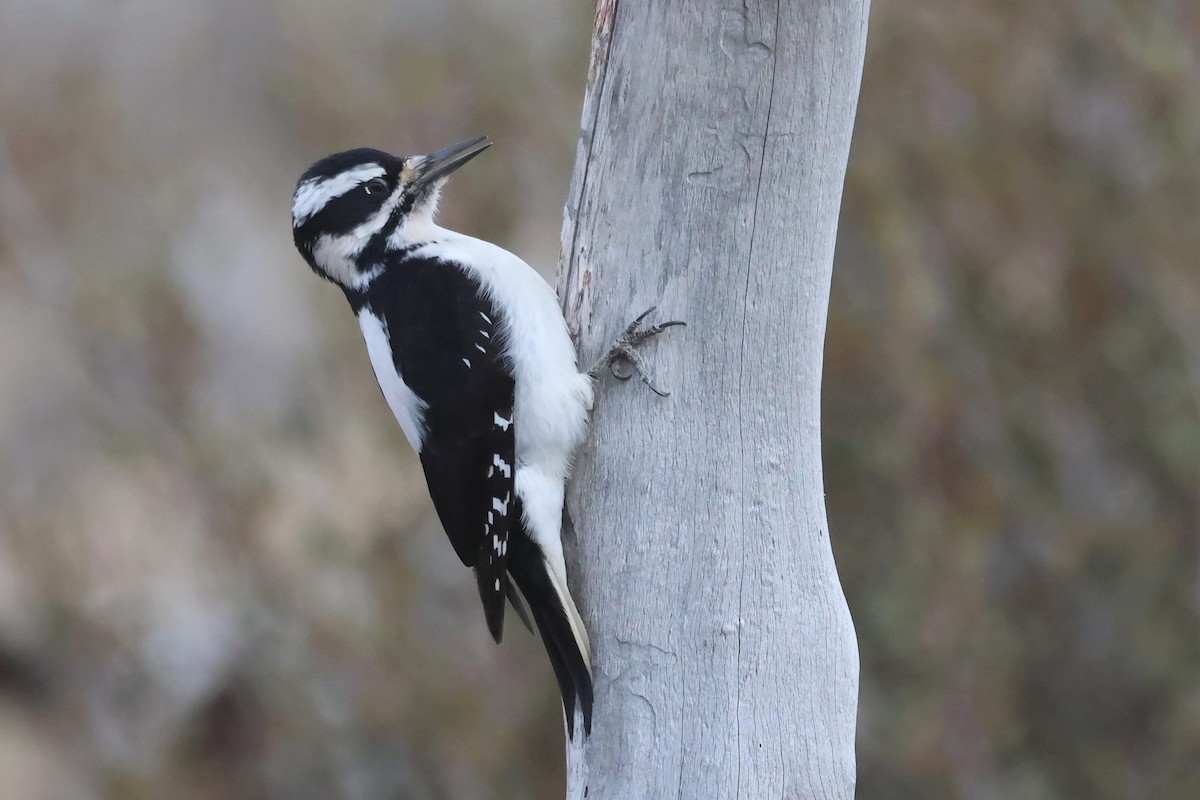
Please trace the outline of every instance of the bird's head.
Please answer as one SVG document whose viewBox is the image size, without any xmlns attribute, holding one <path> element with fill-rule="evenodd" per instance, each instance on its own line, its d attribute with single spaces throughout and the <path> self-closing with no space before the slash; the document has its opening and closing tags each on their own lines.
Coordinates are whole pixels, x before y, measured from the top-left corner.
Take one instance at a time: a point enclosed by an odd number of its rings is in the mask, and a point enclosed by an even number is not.
<svg viewBox="0 0 1200 800">
<path fill-rule="evenodd" d="M 360 288 L 378 268 L 384 251 L 423 241 L 433 229 L 433 218 L 441 189 L 449 175 L 492 144 L 486 137 L 478 137 L 429 154 L 399 157 L 366 147 L 329 155 L 312 165 L 300 178 L 293 197 L 293 230 L 295 244 L 310 266 L 323 277 L 347 289 Z"/>
</svg>

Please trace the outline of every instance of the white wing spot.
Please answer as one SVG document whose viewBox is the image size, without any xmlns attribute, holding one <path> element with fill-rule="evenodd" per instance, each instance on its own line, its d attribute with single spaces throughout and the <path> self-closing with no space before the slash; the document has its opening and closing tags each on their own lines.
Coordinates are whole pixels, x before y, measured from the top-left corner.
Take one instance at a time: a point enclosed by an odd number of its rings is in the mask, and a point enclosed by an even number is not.
<svg viewBox="0 0 1200 800">
<path fill-rule="evenodd" d="M 492 322 L 491 318 L 486 314 L 480 310 L 479 314 L 487 323 L 491 324 Z"/>
<path fill-rule="evenodd" d="M 501 587 L 499 578 L 497 578 L 495 582 L 495 591 L 499 591 Z"/>
<path fill-rule="evenodd" d="M 470 360 L 466 358 L 461 359 L 468 369 L 472 367 Z"/>
<path fill-rule="evenodd" d="M 494 413 L 494 424 L 500 426 L 503 431 L 507 431 L 509 426 L 512 424 L 512 419 L 503 417 L 498 413 Z"/>
<path fill-rule="evenodd" d="M 481 345 L 476 343 L 475 347 L 482 353 L 486 353 L 486 349 Z"/>
<path fill-rule="evenodd" d="M 489 467 L 489 477 L 491 477 L 497 466 L 506 478 L 511 477 L 512 474 L 510 465 L 498 454 L 493 454 L 493 463 L 492 467 Z"/>
<path fill-rule="evenodd" d="M 478 332 L 486 338 L 490 339 L 490 334 L 483 330 L 481 330 Z"/>
</svg>

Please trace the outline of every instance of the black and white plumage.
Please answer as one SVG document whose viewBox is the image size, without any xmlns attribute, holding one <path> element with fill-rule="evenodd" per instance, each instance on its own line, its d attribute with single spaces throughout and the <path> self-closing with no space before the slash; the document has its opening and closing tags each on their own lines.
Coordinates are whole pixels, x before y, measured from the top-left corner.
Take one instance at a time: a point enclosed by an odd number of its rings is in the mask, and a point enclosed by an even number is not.
<svg viewBox="0 0 1200 800">
<path fill-rule="evenodd" d="M 553 290 L 528 264 L 500 247 L 438 227 L 433 220 L 439 193 L 447 175 L 491 145 L 482 137 L 429 155 L 399 158 L 373 149 L 351 150 L 321 159 L 302 175 L 293 198 L 294 240 L 310 267 L 343 290 L 359 322 L 379 385 L 406 437 L 419 454 L 435 509 L 460 560 L 474 569 L 489 631 L 500 642 L 507 597 L 528 626 L 521 596 L 545 644 L 561 689 L 569 737 L 574 738 L 577 719 L 589 731 L 593 699 L 588 635 L 568 589 L 560 535 L 565 484 L 573 451 L 583 439 L 594 392 L 590 376 L 578 370 L 575 353 Z"/>
</svg>

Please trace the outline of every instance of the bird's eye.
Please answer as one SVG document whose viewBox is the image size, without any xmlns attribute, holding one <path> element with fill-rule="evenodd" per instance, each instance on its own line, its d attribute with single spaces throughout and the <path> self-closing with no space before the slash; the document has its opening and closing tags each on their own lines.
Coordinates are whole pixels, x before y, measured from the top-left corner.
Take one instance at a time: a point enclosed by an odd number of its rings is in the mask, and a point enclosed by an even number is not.
<svg viewBox="0 0 1200 800">
<path fill-rule="evenodd" d="M 386 193 L 389 187 L 386 181 L 381 177 L 376 177 L 365 183 L 363 187 L 368 195 Z"/>
</svg>

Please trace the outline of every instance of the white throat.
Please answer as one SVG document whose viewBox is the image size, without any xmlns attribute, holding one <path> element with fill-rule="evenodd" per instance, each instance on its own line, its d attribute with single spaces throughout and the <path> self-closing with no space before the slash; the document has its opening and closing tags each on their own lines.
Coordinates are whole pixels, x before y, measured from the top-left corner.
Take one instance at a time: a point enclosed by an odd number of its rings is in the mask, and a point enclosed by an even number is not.
<svg viewBox="0 0 1200 800">
<path fill-rule="evenodd" d="M 444 180 L 430 189 L 424 199 L 412 209 L 388 239 L 387 246 L 388 250 L 398 250 L 431 243 L 444 240 L 455 234 L 437 225 L 434 221 Z"/>
</svg>

